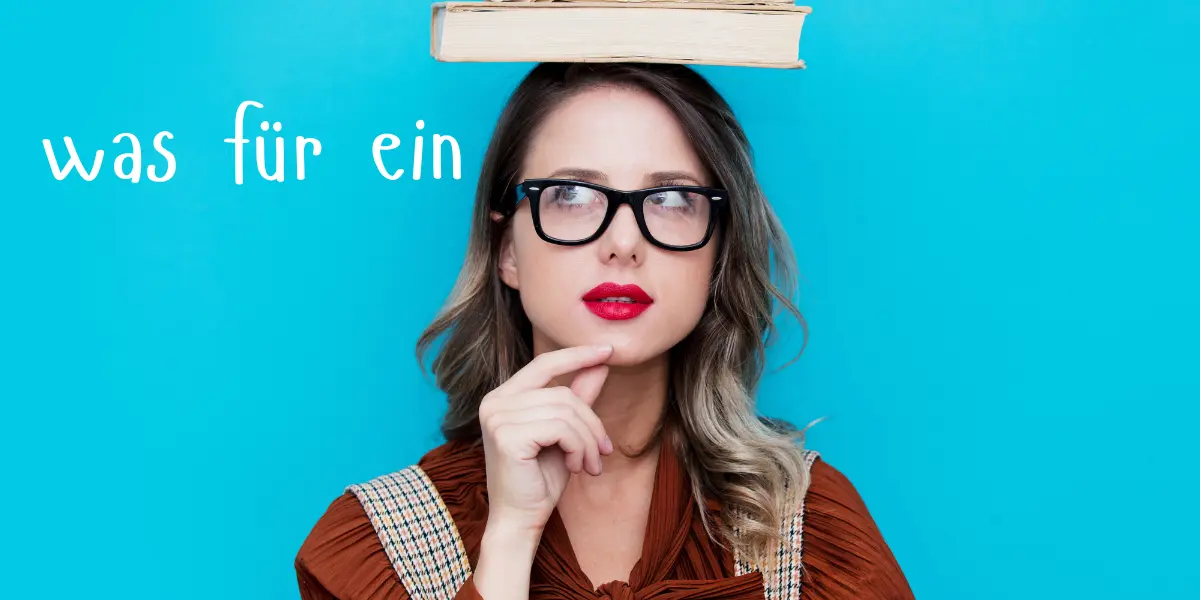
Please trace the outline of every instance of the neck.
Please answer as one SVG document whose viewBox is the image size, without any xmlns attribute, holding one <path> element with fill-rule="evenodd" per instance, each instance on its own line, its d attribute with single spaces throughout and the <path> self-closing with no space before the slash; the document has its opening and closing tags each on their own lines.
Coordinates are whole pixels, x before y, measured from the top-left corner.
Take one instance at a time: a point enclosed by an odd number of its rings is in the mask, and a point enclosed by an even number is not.
<svg viewBox="0 0 1200 600">
<path fill-rule="evenodd" d="M 603 423 L 606 431 L 618 451 L 605 458 L 605 470 L 623 468 L 634 462 L 653 456 L 653 451 L 640 458 L 629 458 L 624 454 L 638 452 L 653 442 L 652 438 L 663 416 L 668 397 L 669 380 L 667 356 L 663 355 L 645 363 L 629 367 L 611 367 L 602 389 L 592 408 Z"/>
</svg>

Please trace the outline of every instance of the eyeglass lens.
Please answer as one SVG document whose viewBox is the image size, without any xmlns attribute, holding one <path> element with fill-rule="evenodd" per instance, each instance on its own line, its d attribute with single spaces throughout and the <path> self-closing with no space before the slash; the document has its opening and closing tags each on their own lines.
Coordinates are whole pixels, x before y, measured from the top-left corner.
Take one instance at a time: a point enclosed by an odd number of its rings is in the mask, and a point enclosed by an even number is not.
<svg viewBox="0 0 1200 600">
<path fill-rule="evenodd" d="M 539 213 L 542 230 L 549 236 L 564 241 L 580 241 L 591 237 L 599 230 L 608 209 L 609 198 L 601 191 L 582 186 L 566 184 L 549 186 L 542 190 L 539 202 Z M 708 197 L 697 192 L 669 190 L 650 194 L 643 202 L 643 213 L 646 226 L 651 236 L 661 243 L 674 246 L 687 246 L 703 241 L 709 225 L 712 203 Z"/>
</svg>

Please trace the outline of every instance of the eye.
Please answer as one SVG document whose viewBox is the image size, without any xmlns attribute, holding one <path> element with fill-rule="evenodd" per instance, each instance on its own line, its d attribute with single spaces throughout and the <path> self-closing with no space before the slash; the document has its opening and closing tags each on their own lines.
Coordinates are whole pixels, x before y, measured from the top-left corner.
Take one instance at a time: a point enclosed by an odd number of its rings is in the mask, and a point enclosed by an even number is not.
<svg viewBox="0 0 1200 600">
<path fill-rule="evenodd" d="M 666 191 L 655 193 L 646 198 L 646 202 L 662 208 L 666 208 L 681 209 L 690 207 L 693 203 L 690 197 L 685 192 L 677 191 Z"/>
<path fill-rule="evenodd" d="M 556 203 L 563 204 L 586 204 L 591 202 L 593 198 L 593 190 L 582 186 L 574 185 L 558 185 L 548 188 L 544 193 L 550 194 L 550 200 Z"/>
</svg>

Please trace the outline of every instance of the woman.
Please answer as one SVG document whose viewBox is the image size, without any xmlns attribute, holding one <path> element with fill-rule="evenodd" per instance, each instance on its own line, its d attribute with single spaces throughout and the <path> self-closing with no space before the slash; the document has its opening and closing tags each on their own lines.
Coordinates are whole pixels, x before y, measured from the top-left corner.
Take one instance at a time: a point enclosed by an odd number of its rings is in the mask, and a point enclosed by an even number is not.
<svg viewBox="0 0 1200 600">
<path fill-rule="evenodd" d="M 799 446 L 794 428 L 755 415 L 754 398 L 775 302 L 793 312 L 790 249 L 753 173 L 749 144 L 727 104 L 698 73 L 684 66 L 645 64 L 540 64 L 522 81 L 503 112 L 483 164 L 467 258 L 452 298 L 418 343 L 420 355 L 443 339 L 432 368 L 450 403 L 442 430 L 448 442 L 425 455 L 417 465 L 348 490 L 317 523 L 296 558 L 301 595 L 307 600 L 397 600 L 408 598 L 834 599 L 911 598 L 905 578 L 855 490 L 841 474 Z"/>
</svg>

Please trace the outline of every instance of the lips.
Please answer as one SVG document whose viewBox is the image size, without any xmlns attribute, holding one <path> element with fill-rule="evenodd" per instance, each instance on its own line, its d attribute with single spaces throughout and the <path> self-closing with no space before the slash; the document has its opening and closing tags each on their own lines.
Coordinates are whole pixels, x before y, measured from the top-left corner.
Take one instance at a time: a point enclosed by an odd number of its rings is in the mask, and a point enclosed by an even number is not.
<svg viewBox="0 0 1200 600">
<path fill-rule="evenodd" d="M 597 286 L 585 294 L 582 299 L 589 310 L 601 318 L 608 320 L 625 320 L 637 317 L 650 307 L 653 302 L 653 298 L 638 286 L 633 284 L 623 285 L 610 282 L 606 282 Z"/>
</svg>

